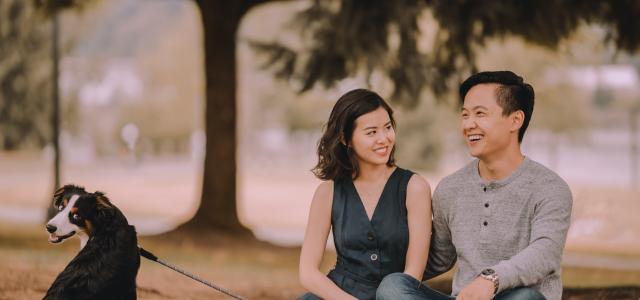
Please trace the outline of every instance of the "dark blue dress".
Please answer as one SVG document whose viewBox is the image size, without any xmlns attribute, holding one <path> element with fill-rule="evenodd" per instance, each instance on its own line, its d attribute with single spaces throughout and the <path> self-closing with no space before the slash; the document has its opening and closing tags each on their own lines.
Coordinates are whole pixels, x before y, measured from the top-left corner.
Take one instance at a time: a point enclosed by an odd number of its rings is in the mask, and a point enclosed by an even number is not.
<svg viewBox="0 0 640 300">
<path fill-rule="evenodd" d="M 407 220 L 406 197 L 407 186 L 413 172 L 397 167 L 390 176 L 385 185 L 371 219 L 369 220 L 363 204 L 357 192 L 352 180 L 335 181 L 334 185 L 331 224 L 337 256 L 337 260 L 335 268 L 329 272 L 328 277 L 341 289 L 359 299 L 375 299 L 376 289 L 384 277 L 389 274 L 404 271 L 406 254 L 409 241 L 409 233 Z M 320 299 L 310 292 L 298 299 Z"/>
</svg>

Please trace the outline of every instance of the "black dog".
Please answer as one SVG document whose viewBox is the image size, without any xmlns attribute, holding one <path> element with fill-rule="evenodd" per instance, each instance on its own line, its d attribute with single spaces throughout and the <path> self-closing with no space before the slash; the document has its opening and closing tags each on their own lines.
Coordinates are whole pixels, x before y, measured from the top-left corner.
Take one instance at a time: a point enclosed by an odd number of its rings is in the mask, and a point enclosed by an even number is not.
<svg viewBox="0 0 640 300">
<path fill-rule="evenodd" d="M 44 300 L 63 299 L 136 299 L 136 278 L 140 263 L 139 253 L 135 228 L 129 224 L 120 210 L 114 206 L 102 192 L 87 193 L 84 188 L 71 185 L 67 185 L 54 192 L 53 204 L 60 212 L 45 226 L 50 234 L 49 239 L 50 243 L 59 243 L 75 234 L 81 238 L 81 250 L 77 255 L 57 277 L 45 295 Z"/>
</svg>

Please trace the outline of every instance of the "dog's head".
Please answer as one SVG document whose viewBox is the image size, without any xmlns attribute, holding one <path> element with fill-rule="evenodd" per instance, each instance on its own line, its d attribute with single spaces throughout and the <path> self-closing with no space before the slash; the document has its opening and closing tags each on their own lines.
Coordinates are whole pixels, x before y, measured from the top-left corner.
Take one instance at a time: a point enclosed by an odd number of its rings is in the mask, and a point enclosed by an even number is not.
<svg viewBox="0 0 640 300">
<path fill-rule="evenodd" d="M 49 233 L 49 241 L 52 243 L 59 243 L 72 236 L 77 233 L 83 232 L 91 237 L 95 232 L 96 228 L 105 228 L 107 224 L 111 222 L 117 213 L 117 209 L 113 206 L 105 195 L 101 192 L 89 193 L 84 190 L 84 188 L 72 185 L 67 185 L 57 190 L 54 196 L 53 205 L 59 212 L 47 223 L 46 228 Z"/>
</svg>

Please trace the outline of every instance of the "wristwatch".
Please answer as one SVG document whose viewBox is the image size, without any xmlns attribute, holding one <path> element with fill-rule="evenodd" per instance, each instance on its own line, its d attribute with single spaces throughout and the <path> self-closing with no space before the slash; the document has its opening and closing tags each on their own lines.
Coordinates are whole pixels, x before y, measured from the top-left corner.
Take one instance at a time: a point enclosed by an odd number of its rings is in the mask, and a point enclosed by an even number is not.
<svg viewBox="0 0 640 300">
<path fill-rule="evenodd" d="M 494 286 L 494 296 L 497 292 L 499 287 L 499 279 L 497 273 L 492 269 L 489 268 L 487 269 L 482 270 L 479 276 L 483 278 L 492 282 Z"/>
</svg>

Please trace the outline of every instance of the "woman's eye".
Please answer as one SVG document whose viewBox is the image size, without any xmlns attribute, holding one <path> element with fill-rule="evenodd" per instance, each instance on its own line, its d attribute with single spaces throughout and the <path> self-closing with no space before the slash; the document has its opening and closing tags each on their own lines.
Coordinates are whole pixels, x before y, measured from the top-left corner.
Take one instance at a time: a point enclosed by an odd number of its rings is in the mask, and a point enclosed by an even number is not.
<svg viewBox="0 0 640 300">
<path fill-rule="evenodd" d="M 366 134 L 370 136 L 376 133 L 375 132 L 375 131 L 371 131 Z"/>
<path fill-rule="evenodd" d="M 72 216 L 74 220 L 79 220 L 82 218 L 77 214 L 75 214 Z"/>
</svg>

